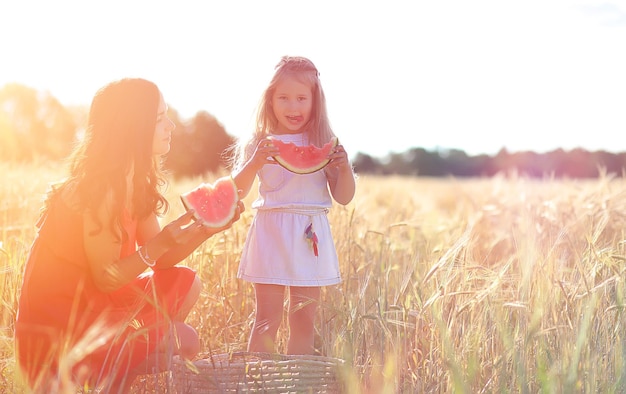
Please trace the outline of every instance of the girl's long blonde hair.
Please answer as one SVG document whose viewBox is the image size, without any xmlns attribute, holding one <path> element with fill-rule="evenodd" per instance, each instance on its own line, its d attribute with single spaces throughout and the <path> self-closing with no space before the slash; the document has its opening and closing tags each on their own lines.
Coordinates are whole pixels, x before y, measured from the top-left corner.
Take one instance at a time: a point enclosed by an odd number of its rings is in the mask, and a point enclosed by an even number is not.
<svg viewBox="0 0 626 394">
<path fill-rule="evenodd" d="M 269 84 L 262 95 L 257 108 L 255 129 L 251 137 L 247 140 L 242 140 L 234 147 L 233 168 L 240 168 L 251 155 L 259 141 L 268 136 L 279 125 L 272 108 L 272 97 L 275 91 L 277 84 L 287 76 L 292 76 L 311 87 L 313 102 L 311 118 L 304 128 L 308 135 L 310 143 L 320 147 L 335 136 L 331 127 L 327 112 L 325 95 L 319 77 L 319 72 L 313 63 L 308 58 L 297 56 L 283 56 L 275 68 L 275 72 Z"/>
</svg>

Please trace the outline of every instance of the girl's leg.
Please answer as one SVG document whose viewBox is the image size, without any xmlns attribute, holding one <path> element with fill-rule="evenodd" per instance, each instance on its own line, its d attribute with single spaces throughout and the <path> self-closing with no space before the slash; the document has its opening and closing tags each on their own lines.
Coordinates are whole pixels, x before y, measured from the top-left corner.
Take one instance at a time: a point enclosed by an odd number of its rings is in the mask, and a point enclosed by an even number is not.
<svg viewBox="0 0 626 394">
<path fill-rule="evenodd" d="M 315 326 L 314 328 L 316 312 L 320 297 L 320 287 L 290 287 L 289 316 L 288 314 L 289 326 L 289 338 L 287 350 L 287 354 L 315 354 L 314 343 Z"/>
<path fill-rule="evenodd" d="M 280 285 L 254 284 L 256 299 L 256 307 L 255 320 L 249 340 L 248 347 L 248 352 L 254 352 L 273 353 L 277 351 L 275 345 L 277 332 L 281 322 L 283 313 L 283 307 L 285 292 L 285 287 Z"/>
</svg>

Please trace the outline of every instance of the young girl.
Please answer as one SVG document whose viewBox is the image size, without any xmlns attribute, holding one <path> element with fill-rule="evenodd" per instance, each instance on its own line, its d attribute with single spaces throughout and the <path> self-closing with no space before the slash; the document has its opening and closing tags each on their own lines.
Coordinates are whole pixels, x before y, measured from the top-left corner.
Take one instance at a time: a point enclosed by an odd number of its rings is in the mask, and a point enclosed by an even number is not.
<svg viewBox="0 0 626 394">
<path fill-rule="evenodd" d="M 193 270 L 176 265 L 218 230 L 211 230 L 192 220 L 192 212 L 187 212 L 161 229 L 157 216 L 169 206 L 159 190 L 164 181 L 160 169 L 161 156 L 168 152 L 174 124 L 167 116 L 167 106 L 157 86 L 146 80 L 134 78 L 115 81 L 99 90 L 92 101 L 86 133 L 71 158 L 69 177 L 51 191 L 38 224 L 39 230 L 26 263 L 15 328 L 16 354 L 21 368 L 34 392 L 75 392 L 74 386 L 113 393 L 127 392 L 136 375 L 150 372 L 167 364 L 166 354 L 176 353 L 192 359 L 199 351 L 200 343 L 196 331 L 184 322 L 200 294 L 201 283 Z"/>
<path fill-rule="evenodd" d="M 257 175 L 259 179 L 259 196 L 251 207 L 258 210 L 250 229 L 242 254 L 238 277 L 254 283 L 256 299 L 256 315 L 248 346 L 248 352 L 275 352 L 276 335 L 282 319 L 285 288 L 289 289 L 289 337 L 286 354 L 314 354 L 314 320 L 320 296 L 320 286 L 333 285 L 341 282 L 337 256 L 327 216 L 328 209 L 332 206 L 332 199 L 344 206 L 351 201 L 355 192 L 355 178 L 344 147 L 338 144 L 328 157 L 332 160 L 324 169 L 304 176 L 292 173 L 278 165 L 272 158 L 279 151 L 272 145 L 271 138 L 302 145 L 314 144 L 320 147 L 334 136 L 327 114 L 325 98 L 317 69 L 311 61 L 302 57 L 283 57 L 276 67 L 276 71 L 261 99 L 257 113 L 256 129 L 249 141 L 240 145 L 235 162 L 234 178 L 239 188 L 247 196 Z"/>
</svg>

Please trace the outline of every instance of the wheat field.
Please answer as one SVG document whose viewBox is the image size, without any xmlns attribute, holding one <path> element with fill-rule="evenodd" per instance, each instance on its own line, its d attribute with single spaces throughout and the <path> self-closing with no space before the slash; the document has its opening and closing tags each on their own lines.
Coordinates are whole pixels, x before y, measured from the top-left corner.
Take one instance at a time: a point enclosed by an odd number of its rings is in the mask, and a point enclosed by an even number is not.
<svg viewBox="0 0 626 394">
<path fill-rule="evenodd" d="M 324 288 L 318 316 L 316 345 L 322 355 L 344 359 L 347 366 L 341 376 L 350 393 L 521 393 L 622 392 L 626 389 L 625 270 L 626 181 L 608 174 L 592 180 L 531 179 L 511 174 L 491 178 L 466 180 L 363 176 L 358 178 L 356 199 L 346 207 L 336 206 L 329 213 L 344 280 L 340 285 Z M 15 366 L 12 334 L 23 266 L 34 232 L 34 226 L 47 184 L 63 174 L 59 164 L 31 165 L 0 164 L 0 247 L 2 311 L 0 318 L 0 392 L 26 392 Z M 203 355 L 245 350 L 254 314 L 254 295 L 250 285 L 236 278 L 238 259 L 253 212 L 249 209 L 230 230 L 211 238 L 183 263 L 198 271 L 205 288 L 188 321 L 197 328 L 203 342 Z M 183 212 L 177 196 L 204 181 L 211 181 L 211 177 L 172 182 L 166 192 L 172 207 L 165 220 L 171 219 Z M 135 392 L 160 392 L 159 385 L 149 376 L 139 378 L 134 387 Z M 279 346 L 285 346 L 285 329 L 280 332 Z M 245 202 L 249 208 L 254 192 Z"/>
</svg>

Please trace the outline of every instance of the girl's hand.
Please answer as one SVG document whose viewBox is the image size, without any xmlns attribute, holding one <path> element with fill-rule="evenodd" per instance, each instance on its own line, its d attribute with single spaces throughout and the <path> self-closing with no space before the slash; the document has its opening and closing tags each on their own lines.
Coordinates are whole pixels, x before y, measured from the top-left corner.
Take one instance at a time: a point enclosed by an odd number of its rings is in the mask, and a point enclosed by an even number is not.
<svg viewBox="0 0 626 394">
<path fill-rule="evenodd" d="M 335 169 L 340 169 L 344 168 L 351 171 L 351 165 L 349 161 L 347 153 L 343 145 L 338 144 L 332 150 L 328 157 L 331 160 L 328 166 Z"/>
<path fill-rule="evenodd" d="M 260 140 L 256 147 L 254 152 L 250 160 L 255 167 L 259 169 L 266 164 L 277 164 L 273 157 L 279 154 L 279 149 L 273 145 L 271 139 L 265 138 Z"/>
</svg>

